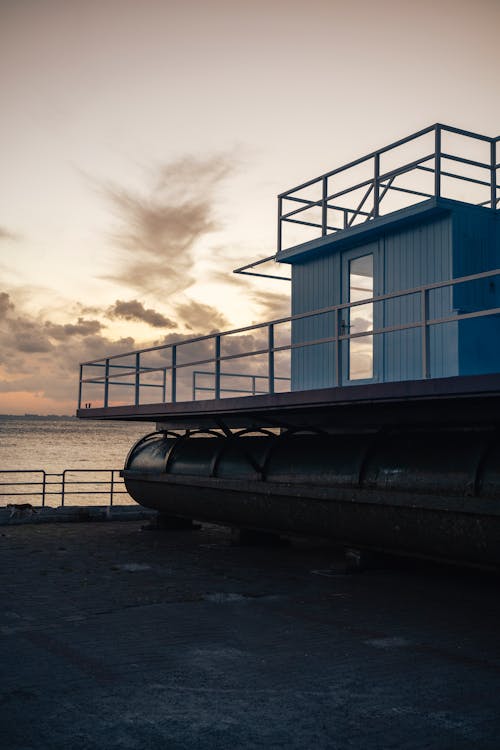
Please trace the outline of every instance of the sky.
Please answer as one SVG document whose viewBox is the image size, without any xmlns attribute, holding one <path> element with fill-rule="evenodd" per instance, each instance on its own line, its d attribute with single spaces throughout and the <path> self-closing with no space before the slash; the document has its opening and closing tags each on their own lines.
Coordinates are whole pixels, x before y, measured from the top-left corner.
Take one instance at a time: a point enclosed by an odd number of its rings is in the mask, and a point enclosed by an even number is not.
<svg viewBox="0 0 500 750">
<path fill-rule="evenodd" d="M 499 59 L 500 0 L 378 0 L 307 0 L 183 0 L 0 0 L 0 165 L 0 413 L 74 413 L 79 361 L 273 318 L 289 313 L 289 283 L 233 276 L 231 269 L 276 251 L 276 195 L 282 191 L 429 124 L 442 122 L 489 135 L 500 134 Z"/>
</svg>

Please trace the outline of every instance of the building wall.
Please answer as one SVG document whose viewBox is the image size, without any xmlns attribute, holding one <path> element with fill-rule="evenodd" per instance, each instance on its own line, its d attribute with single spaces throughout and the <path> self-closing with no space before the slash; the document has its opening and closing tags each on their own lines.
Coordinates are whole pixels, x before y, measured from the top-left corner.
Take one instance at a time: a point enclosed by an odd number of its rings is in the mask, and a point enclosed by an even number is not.
<svg viewBox="0 0 500 750">
<path fill-rule="evenodd" d="M 449 214 L 434 220 L 393 233 L 387 233 L 381 241 L 383 245 L 383 283 L 384 293 L 390 293 L 452 278 L 452 222 Z M 383 369 L 379 379 L 390 381 L 421 378 L 423 374 L 422 349 L 422 330 L 415 328 L 399 332 L 384 334 L 383 351 Z M 457 344 L 457 326 L 454 322 L 430 327 L 429 332 L 429 373 L 431 377 L 444 377 L 458 374 Z M 384 302 L 383 327 L 412 323 L 421 319 L 422 301 L 421 293 L 388 301 Z M 450 287 L 429 292 L 428 304 L 430 319 L 450 316 L 452 308 L 452 293 Z"/>
<path fill-rule="evenodd" d="M 470 206 L 466 206 L 453 213 L 453 256 L 454 276 L 458 277 L 482 272 L 500 267 L 500 215 Z M 458 328 L 459 364 L 460 374 L 472 374 L 500 372 L 500 319 L 498 315 L 460 320 Z M 476 311 L 500 307 L 500 276 L 481 280 L 477 280 L 458 285 L 453 290 L 453 308 L 461 313 L 472 313 Z"/>
<path fill-rule="evenodd" d="M 390 293 L 449 278 L 452 273 L 452 221 L 449 213 L 423 223 L 392 231 L 388 230 L 374 241 L 363 243 L 358 242 L 356 246 L 361 253 L 373 253 L 376 267 L 375 294 Z M 292 269 L 292 314 L 315 310 L 342 303 L 346 276 L 343 272 L 343 256 L 353 250 L 335 251 L 332 247 L 323 249 L 320 255 L 294 263 Z M 392 381 L 422 377 L 422 338 L 420 328 L 400 332 L 394 332 L 375 337 L 375 381 Z M 326 387 L 335 385 L 335 343 L 296 348 L 292 352 L 292 387 L 296 390 Z M 431 376 L 436 377 L 458 374 L 457 323 L 432 328 L 429 333 Z M 408 298 L 389 300 L 375 306 L 375 327 L 387 326 L 413 322 L 420 318 L 421 304 L 420 294 Z M 329 313 L 293 322 L 292 339 L 293 344 L 332 336 L 334 331 L 334 314 Z M 450 314 L 452 307 L 452 294 L 450 289 L 432 292 L 429 296 L 430 317 L 443 317 Z M 347 347 L 343 346 L 341 352 L 345 364 L 347 354 Z M 342 383 L 347 383 L 345 372 Z"/>
</svg>

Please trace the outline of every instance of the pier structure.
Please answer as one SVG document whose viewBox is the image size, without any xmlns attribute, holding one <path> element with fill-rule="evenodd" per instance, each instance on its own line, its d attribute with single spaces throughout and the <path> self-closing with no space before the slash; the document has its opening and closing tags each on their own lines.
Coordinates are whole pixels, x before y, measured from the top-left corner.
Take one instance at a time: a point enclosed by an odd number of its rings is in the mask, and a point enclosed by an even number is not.
<svg viewBox="0 0 500 750">
<path fill-rule="evenodd" d="M 127 458 L 123 474 L 127 488 L 138 502 L 173 516 L 199 518 L 244 528 L 328 536 L 350 545 L 497 566 L 500 561 L 500 349 L 500 294 L 499 139 L 436 124 L 282 193 L 278 198 L 278 247 L 272 261 L 291 268 L 291 315 L 277 320 L 82 363 L 78 417 L 157 421 L 157 432 L 136 443 Z M 236 270 L 263 276 L 267 258 Z"/>
</svg>

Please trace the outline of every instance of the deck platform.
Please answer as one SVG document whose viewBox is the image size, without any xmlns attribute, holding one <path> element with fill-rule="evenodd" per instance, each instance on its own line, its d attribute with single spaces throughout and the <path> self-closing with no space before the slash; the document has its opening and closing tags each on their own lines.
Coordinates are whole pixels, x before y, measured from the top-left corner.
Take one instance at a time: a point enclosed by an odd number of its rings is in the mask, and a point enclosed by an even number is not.
<svg viewBox="0 0 500 750">
<path fill-rule="evenodd" d="M 2 528 L 0 573 L 4 605 L 1 617 L 0 745 L 6 750 L 123 750 L 231 750 L 265 748 L 336 750 L 423 750 L 497 750 L 500 728 L 499 695 L 500 666 L 498 577 L 435 566 L 386 562 L 357 575 L 346 575 L 341 552 L 322 544 L 305 542 L 280 549 L 233 546 L 229 530 L 207 525 L 197 532 L 143 532 L 140 522 L 22 525 Z"/>
<path fill-rule="evenodd" d="M 116 420 L 158 422 L 159 428 L 190 429 L 219 427 L 223 423 L 230 428 L 245 427 L 323 427 L 415 423 L 432 421 L 453 424 L 464 422 L 500 422 L 500 374 L 494 374 L 350 386 L 242 397 L 171 403 L 161 403 L 78 409 L 77 416 L 84 419 L 109 419 Z"/>
</svg>

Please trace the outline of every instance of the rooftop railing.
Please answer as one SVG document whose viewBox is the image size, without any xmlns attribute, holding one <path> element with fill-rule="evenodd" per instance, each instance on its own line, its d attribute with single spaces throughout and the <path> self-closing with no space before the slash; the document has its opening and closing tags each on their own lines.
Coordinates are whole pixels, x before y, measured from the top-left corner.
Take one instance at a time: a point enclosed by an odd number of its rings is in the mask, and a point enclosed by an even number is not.
<svg viewBox="0 0 500 750">
<path fill-rule="evenodd" d="M 334 373 L 330 386 L 337 386 L 344 383 L 346 348 L 354 340 L 368 341 L 400 331 L 416 330 L 420 337 L 418 378 L 434 377 L 430 333 L 437 327 L 469 319 L 481 319 L 500 315 L 499 297 L 496 291 L 500 269 L 496 269 L 361 300 L 332 306 L 246 327 L 124 353 L 83 363 L 80 367 L 79 409 L 128 405 L 137 407 L 149 403 L 158 404 L 195 401 L 200 393 L 205 401 L 209 395 L 214 399 L 298 390 L 292 379 L 292 353 L 311 347 L 329 347 Z M 364 330 L 352 330 L 348 323 L 352 308 L 371 304 L 374 310 L 373 323 Z M 396 325 L 387 325 L 386 312 L 393 301 L 407 301 L 407 315 Z M 325 320 L 324 328 L 329 334 L 319 338 L 308 334 L 307 321 Z M 469 303 L 459 307 L 451 292 L 459 287 L 469 290 L 461 297 Z M 495 340 L 490 338 L 489 346 L 496 347 Z M 443 292 L 449 291 L 443 305 Z M 122 399 L 125 390 L 131 397 Z"/>
<path fill-rule="evenodd" d="M 432 198 L 444 197 L 490 208 L 496 211 L 500 197 L 498 180 L 499 158 L 497 153 L 500 137 L 490 137 L 441 124 L 435 124 L 282 193 L 278 197 L 278 229 L 277 252 L 344 230 L 392 212 Z"/>
</svg>

